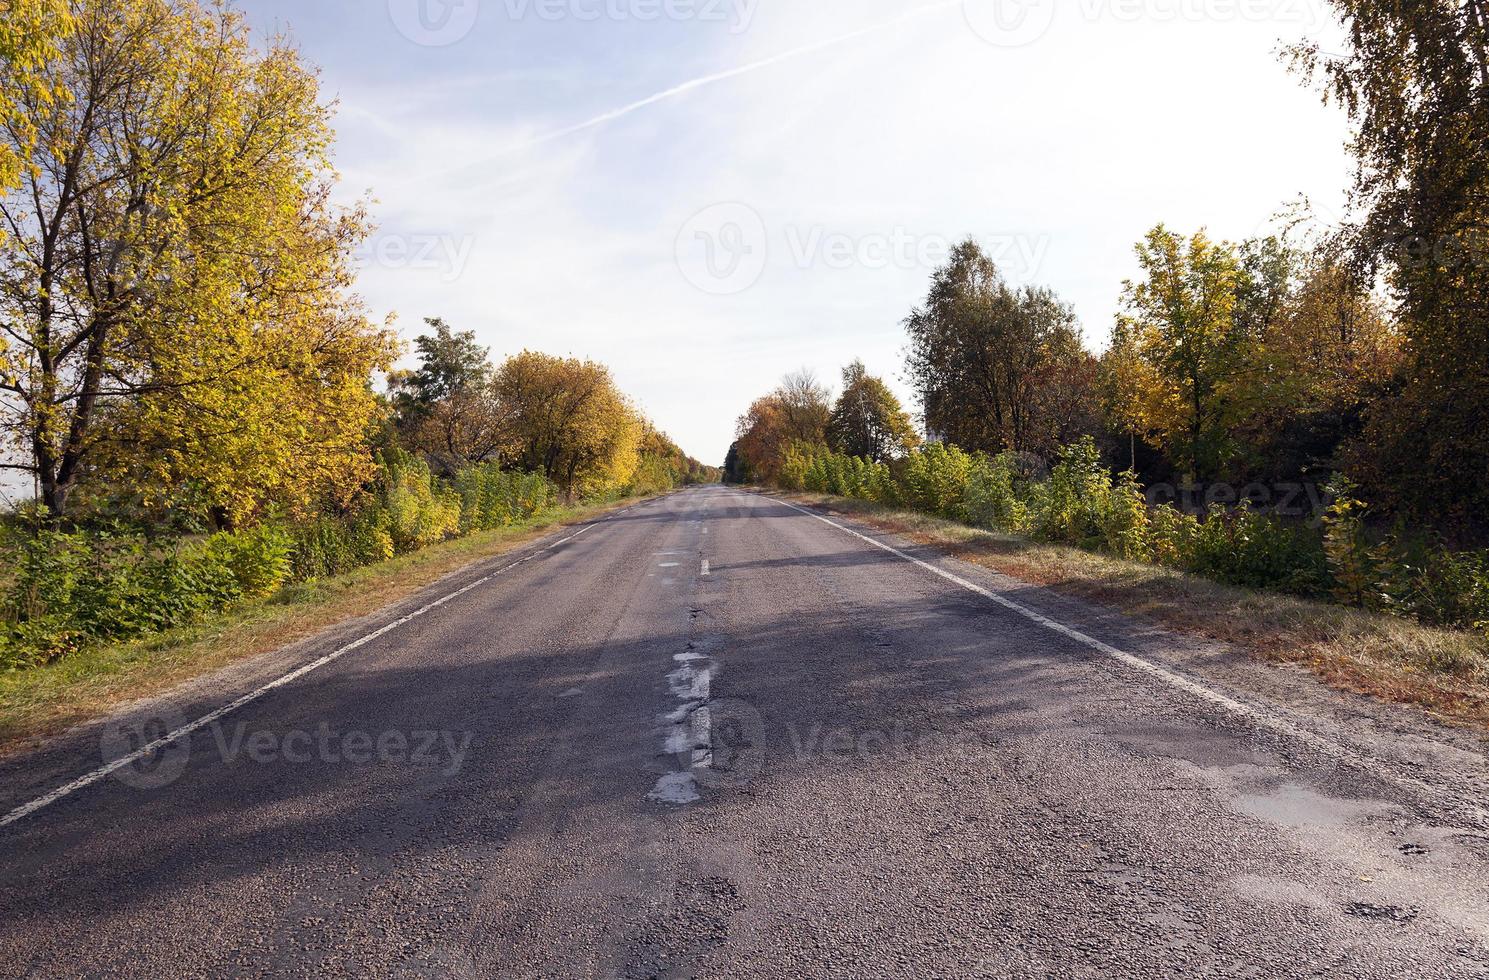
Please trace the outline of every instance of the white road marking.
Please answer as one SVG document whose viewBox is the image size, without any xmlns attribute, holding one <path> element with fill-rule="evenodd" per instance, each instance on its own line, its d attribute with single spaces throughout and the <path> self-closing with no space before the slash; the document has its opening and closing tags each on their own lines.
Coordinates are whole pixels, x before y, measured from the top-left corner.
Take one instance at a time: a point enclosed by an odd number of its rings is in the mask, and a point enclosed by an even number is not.
<svg viewBox="0 0 1489 980">
<path fill-rule="evenodd" d="M 676 772 L 662 775 L 654 788 L 648 795 L 647 800 L 674 805 L 683 805 L 695 802 L 700 798 L 697 791 L 696 780 L 691 772 Z"/>
<path fill-rule="evenodd" d="M 659 567 L 664 568 L 674 568 L 679 567 L 680 563 L 676 562 L 666 562 L 662 563 L 659 563 Z"/>
<path fill-rule="evenodd" d="M 701 576 L 708 576 L 711 574 L 710 569 L 710 564 L 708 559 L 703 559 L 701 563 Z"/>
<path fill-rule="evenodd" d="M 512 563 L 482 577 L 415 610 L 198 718 L 166 734 L 135 751 L 97 768 L 0 817 L 0 828 L 13 823 L 148 756 L 154 752 L 217 721 L 279 688 L 285 686 L 471 591 L 504 573 L 577 538 L 592 528 L 632 509 L 628 507 L 545 546 Z"/>
<path fill-rule="evenodd" d="M 769 498 L 906 561 L 1014 612 L 1023 617 L 1146 674 L 1263 727 L 1284 735 L 1338 761 L 1358 765 L 1367 760 L 1358 753 L 1324 738 L 1285 719 L 1221 693 L 1176 672 L 1110 645 L 963 578 L 805 508 L 777 498 Z M 1412 777 L 1392 772 L 1380 772 L 1373 767 L 1367 767 L 1378 774 L 1433 800 L 1467 812 L 1482 822 L 1489 822 L 1489 812 L 1471 801 Z"/>
<path fill-rule="evenodd" d="M 694 770 L 710 766 L 712 761 L 711 713 L 708 706 L 711 696 L 711 685 L 717 665 L 707 656 L 690 649 L 672 656 L 682 665 L 665 675 L 669 688 L 679 702 L 676 708 L 662 716 L 663 727 L 662 754 L 687 758 L 686 769 L 661 775 L 647 797 L 648 801 L 678 806 L 696 802 L 699 798 Z"/>
</svg>

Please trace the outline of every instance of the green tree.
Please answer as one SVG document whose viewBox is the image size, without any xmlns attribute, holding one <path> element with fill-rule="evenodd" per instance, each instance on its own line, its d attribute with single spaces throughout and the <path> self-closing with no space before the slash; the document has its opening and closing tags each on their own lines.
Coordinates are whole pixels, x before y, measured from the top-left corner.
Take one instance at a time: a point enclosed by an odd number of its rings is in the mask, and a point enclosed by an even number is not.
<svg viewBox="0 0 1489 980">
<path fill-rule="evenodd" d="M 970 450 L 1052 452 L 1058 442 L 1057 431 L 1070 429 L 1073 420 L 1094 406 L 1089 355 L 1083 349 L 1074 312 L 1047 288 L 1013 289 L 976 243 L 970 240 L 956 246 L 946 266 L 935 271 L 925 304 L 913 311 L 905 324 L 910 340 L 906 369 L 922 403 L 926 429 L 933 438 L 944 439 Z M 1076 412 L 1066 396 L 1073 391 L 1087 408 Z"/>
<path fill-rule="evenodd" d="M 433 333 L 421 335 L 413 342 L 420 361 L 417 368 L 390 373 L 389 394 L 395 415 L 395 424 L 404 444 L 427 458 L 441 472 L 449 476 L 468 466 L 495 459 L 511 447 L 510 423 L 494 385 L 495 370 L 489 360 L 489 350 L 477 343 L 473 332 L 455 332 L 442 318 L 425 318 Z"/>
<path fill-rule="evenodd" d="M 1143 277 L 1124 283 L 1123 309 L 1114 338 L 1113 363 L 1123 365 L 1132 381 L 1152 388 L 1138 393 L 1125 405 L 1122 417 L 1128 424 L 1136 420 L 1162 445 L 1182 471 L 1190 477 L 1213 477 L 1234 450 L 1229 438 L 1228 393 L 1240 365 L 1246 337 L 1236 324 L 1239 291 L 1246 278 L 1235 250 L 1229 244 L 1212 242 L 1202 230 L 1186 240 L 1159 224 L 1135 247 Z"/>
<path fill-rule="evenodd" d="M 881 379 L 870 375 L 861 361 L 854 361 L 843 370 L 843 389 L 834 406 L 826 430 L 827 443 L 834 451 L 850 456 L 868 458 L 878 462 L 884 462 L 901 456 L 919 444 L 920 440 L 911 420 L 894 394 Z"/>
<path fill-rule="evenodd" d="M 403 423 L 415 423 L 425 416 L 439 403 L 456 395 L 485 388 L 491 382 L 494 371 L 489 359 L 489 349 L 478 344 L 473 331 L 456 332 L 441 318 L 434 317 L 423 321 L 434 332 L 416 337 L 414 345 L 420 364 L 414 369 L 394 372 L 389 375 L 389 389 L 394 407 Z"/>
<path fill-rule="evenodd" d="M 1382 270 L 1399 306 L 1406 353 L 1400 393 L 1371 407 L 1366 433 L 1353 454 L 1371 496 L 1425 518 L 1450 518 L 1489 529 L 1489 427 L 1483 424 L 1489 416 L 1489 15 L 1482 0 L 1388 3 L 1332 0 L 1347 37 L 1343 52 L 1337 55 L 1312 44 L 1293 49 L 1294 63 L 1348 113 L 1354 128 L 1350 145 L 1357 163 L 1352 200 L 1356 221 L 1347 238 L 1367 279 Z"/>
</svg>

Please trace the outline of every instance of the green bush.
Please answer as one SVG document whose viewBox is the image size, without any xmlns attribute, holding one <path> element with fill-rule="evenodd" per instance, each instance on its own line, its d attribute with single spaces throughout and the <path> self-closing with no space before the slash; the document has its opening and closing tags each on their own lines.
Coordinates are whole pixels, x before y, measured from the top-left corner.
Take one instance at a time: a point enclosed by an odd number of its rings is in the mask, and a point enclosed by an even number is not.
<svg viewBox="0 0 1489 980">
<path fill-rule="evenodd" d="M 1311 595 L 1327 591 L 1330 579 L 1322 540 L 1316 535 L 1254 512 L 1246 505 L 1229 512 L 1217 504 L 1189 537 L 1182 567 L 1200 575 L 1231 584 Z"/>
<path fill-rule="evenodd" d="M 0 631 L 0 665 L 13 668 L 48 662 L 93 641 L 126 639 L 196 621 L 239 600 L 264 597 L 279 588 L 291 571 L 292 538 L 280 528 L 262 527 L 239 532 L 223 532 L 195 541 L 150 542 L 142 536 L 62 530 L 13 531 L 4 553 L 14 569 L 4 600 L 4 621 Z"/>
<path fill-rule="evenodd" d="M 975 526 L 1008 533 L 1028 533 L 1031 529 L 1031 511 L 1018 489 L 1019 478 L 1013 456 L 1007 452 L 991 458 L 980 455 L 975 457 L 968 474 L 963 504 L 967 519 Z"/>
<path fill-rule="evenodd" d="M 397 554 L 409 553 L 456 536 L 461 529 L 461 502 L 457 493 L 433 475 L 427 463 L 403 451 L 393 451 L 386 454 L 382 471 L 381 504 L 387 515 L 386 528 Z"/>
<path fill-rule="evenodd" d="M 383 457 L 378 480 L 358 507 L 346 515 L 322 515 L 291 529 L 269 524 L 205 537 L 153 541 L 141 534 L 54 529 L 40 522 L 0 524 L 0 628 L 0 670 L 50 662 L 91 642 L 126 639 L 196 621 L 239 601 L 268 598 L 286 582 L 339 574 L 460 535 L 511 526 L 531 519 L 554 505 L 557 489 L 541 475 L 507 472 L 492 464 L 472 467 L 458 474 L 452 486 L 433 475 L 425 462 L 397 450 Z"/>
<path fill-rule="evenodd" d="M 899 495 L 904 502 L 918 510 L 955 520 L 965 519 L 965 500 L 968 480 L 972 467 L 972 457 L 957 447 L 942 443 L 931 443 L 909 454 L 904 462 Z"/>
<path fill-rule="evenodd" d="M 557 489 L 540 474 L 527 474 L 501 470 L 495 463 L 469 467 L 458 474 L 455 481 L 455 490 L 460 500 L 459 529 L 464 534 L 513 526 L 528 520 L 552 506 L 557 498 Z"/>
<path fill-rule="evenodd" d="M 1099 547 L 1105 538 L 1106 517 L 1112 491 L 1112 474 L 1102 465 L 1094 439 L 1088 436 L 1060 450 L 1059 461 L 1051 472 L 1049 480 L 1043 484 L 1033 522 L 1035 534 L 1044 540 L 1084 547 Z"/>
<path fill-rule="evenodd" d="M 366 507 L 357 513 L 346 517 L 323 515 L 297 528 L 291 558 L 292 578 L 301 581 L 341 574 L 357 568 L 387 560 L 394 556 L 394 545 L 386 527 L 387 519 L 386 512 L 376 507 Z"/>
<path fill-rule="evenodd" d="M 1168 505 L 1150 507 L 1133 472 L 1114 476 L 1102 463 L 1094 439 L 1086 437 L 1060 451 L 1058 461 L 1046 479 L 1035 480 L 1015 454 L 969 455 L 953 445 L 931 443 L 898 463 L 898 478 L 888 466 L 823 451 L 812 455 L 793 449 L 789 471 L 799 474 L 799 486 L 807 490 L 910 506 L 917 510 L 1006 533 L 1027 534 L 1041 540 L 1105 552 L 1129 560 L 1163 564 L 1228 583 L 1312 595 L 1327 591 L 1331 580 L 1324 539 L 1312 531 L 1242 507 L 1231 511 L 1217 506 L 1202 520 Z M 1464 583 L 1476 580 L 1473 566 L 1445 568 L 1434 576 Z M 1457 590 L 1480 595 L 1461 583 Z"/>
<path fill-rule="evenodd" d="M 1135 473 L 1129 470 L 1119 475 L 1115 484 L 1110 487 L 1100 521 L 1104 550 L 1128 560 L 1147 562 L 1153 561 L 1155 556 L 1152 514 Z"/>
</svg>

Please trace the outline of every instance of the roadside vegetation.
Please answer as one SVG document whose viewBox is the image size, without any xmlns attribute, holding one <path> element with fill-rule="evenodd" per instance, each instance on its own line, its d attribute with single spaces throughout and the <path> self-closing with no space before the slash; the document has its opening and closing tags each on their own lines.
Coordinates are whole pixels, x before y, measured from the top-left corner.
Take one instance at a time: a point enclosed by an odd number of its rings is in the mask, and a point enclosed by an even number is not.
<svg viewBox="0 0 1489 980">
<path fill-rule="evenodd" d="M 973 528 L 1044 578 L 1048 563 L 1028 556 L 1061 554 L 1064 567 L 1102 569 L 1090 581 L 1202 582 L 1262 591 L 1297 636 L 1322 629 L 1341 650 L 1358 641 L 1378 683 L 1383 667 L 1483 683 L 1489 651 L 1489 219 L 1489 31 L 1472 4 L 1398 8 L 1334 0 L 1351 42 L 1341 55 L 1304 47 L 1288 52 L 1293 67 L 1344 108 L 1354 125 L 1357 168 L 1348 220 L 1320 229 L 1303 201 L 1282 207 L 1273 233 L 1233 243 L 1157 224 L 1134 246 L 1140 274 L 1122 285 L 1120 312 L 1099 355 L 1086 347 L 1077 314 L 1048 287 L 1012 285 L 973 239 L 960 244 L 933 275 L 925 300 L 907 315 L 905 377 L 918 401 L 920 430 L 886 385 L 853 363 L 836 398 L 809 373 L 797 371 L 744 412 L 726 464 L 726 480 L 846 498 L 889 509 Z M 1400 628 L 1377 625 L 1383 613 L 1403 621 Z"/>
<path fill-rule="evenodd" d="M 0 516 L 0 676 L 45 672 L 77 680 L 131 648 L 315 591 L 316 585 L 459 540 L 489 541 L 598 505 L 717 478 L 718 471 L 689 458 L 627 398 L 603 364 L 525 350 L 495 364 L 473 336 L 434 318 L 415 343 L 416 366 L 397 368 L 406 351 L 391 323 L 372 323 L 352 290 L 353 254 L 372 231 L 366 207 L 333 204 L 331 107 L 319 92 L 317 74 L 287 37 L 254 38 L 231 5 L 185 0 L 22 0 L 0 10 L 0 464 L 33 491 Z"/>
<path fill-rule="evenodd" d="M 558 504 L 531 518 L 502 528 L 473 533 L 339 574 L 288 582 L 266 597 L 241 599 L 217 614 L 197 617 L 181 625 L 123 640 L 101 640 L 82 645 L 70 654 L 28 668 L 0 671 L 0 756 L 136 699 L 163 692 L 178 684 L 250 656 L 267 653 L 358 616 L 375 613 L 475 561 L 492 558 L 522 546 L 561 525 L 586 520 L 627 502 Z"/>
</svg>

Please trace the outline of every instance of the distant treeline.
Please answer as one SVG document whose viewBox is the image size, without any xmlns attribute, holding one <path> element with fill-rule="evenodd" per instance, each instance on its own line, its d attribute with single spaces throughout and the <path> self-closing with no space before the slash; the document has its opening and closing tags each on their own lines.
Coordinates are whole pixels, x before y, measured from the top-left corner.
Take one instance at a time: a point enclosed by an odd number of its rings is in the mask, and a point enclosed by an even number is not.
<svg viewBox="0 0 1489 980">
<path fill-rule="evenodd" d="M 920 431 L 886 386 L 854 363 L 835 402 L 810 374 L 795 373 L 741 416 L 725 479 L 824 490 L 912 506 L 994 527 L 1179 565 L 1234 581 L 1320 594 L 1489 630 L 1489 558 L 1478 549 L 1489 541 L 1489 27 L 1474 4 L 1388 5 L 1332 0 L 1350 41 L 1342 56 L 1303 46 L 1289 52 L 1293 65 L 1345 109 L 1353 124 L 1357 166 L 1348 221 L 1324 234 L 1300 235 L 1307 206 L 1294 205 L 1278 233 L 1233 243 L 1157 225 L 1136 246 L 1140 275 L 1122 285 L 1120 312 L 1102 354 L 1087 350 L 1075 312 L 1047 287 L 1011 285 L 974 241 L 963 242 L 933 275 L 926 299 L 904 320 L 909 342 L 904 373 L 918 399 Z M 1315 502 L 1311 513 L 1276 513 L 1282 500 Z M 1200 507 L 1151 506 L 1164 500 L 1205 501 Z"/>
</svg>

